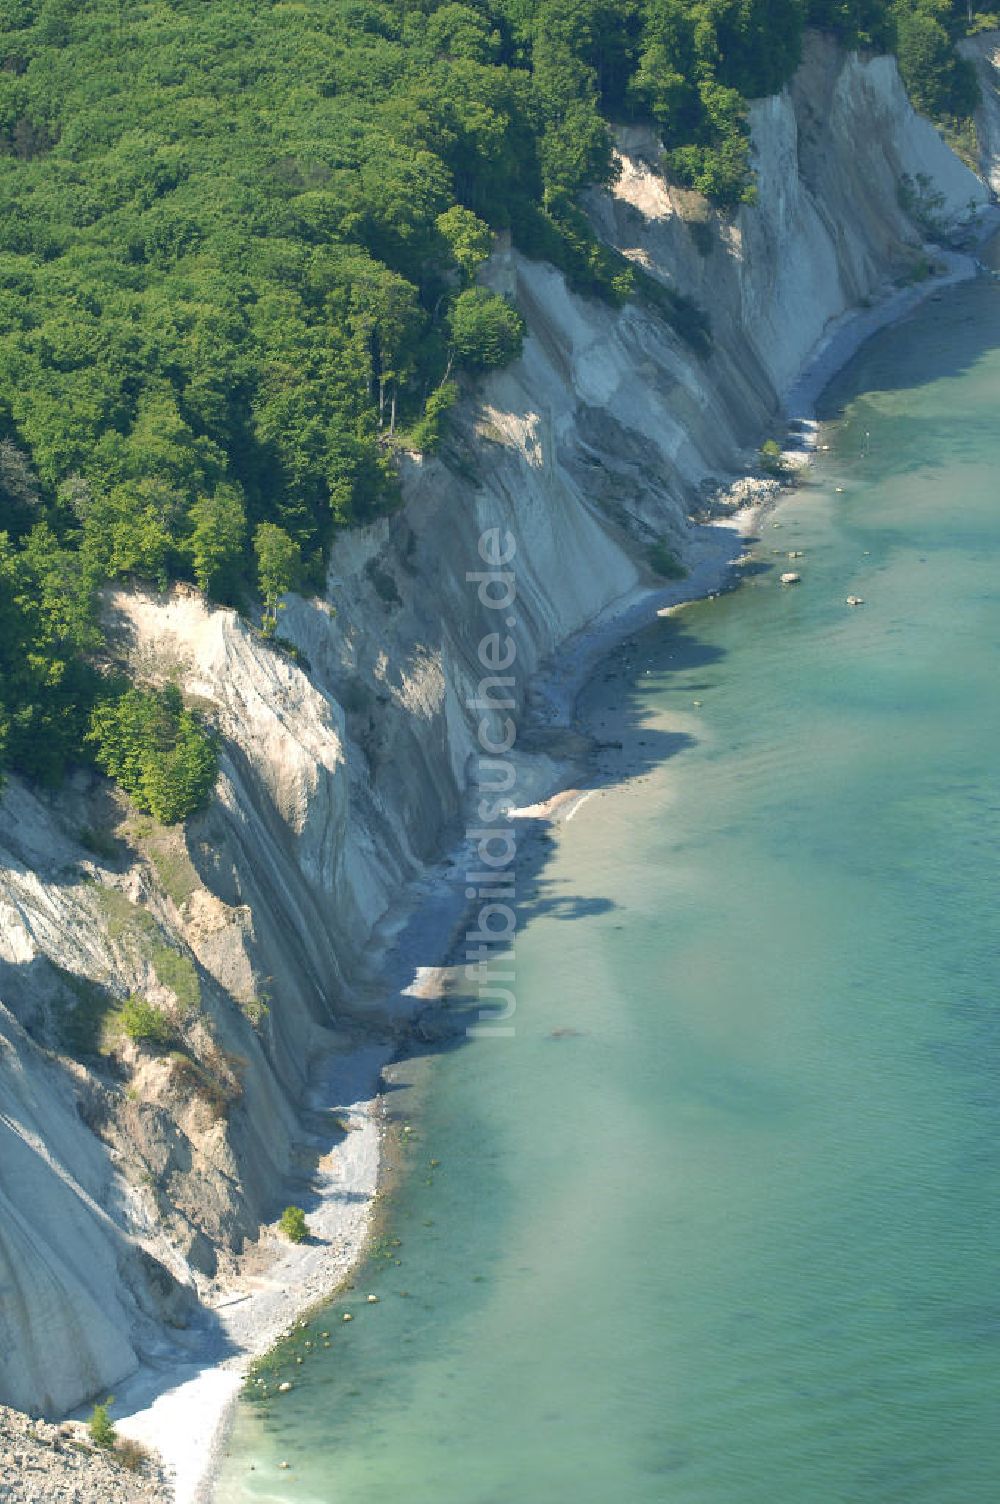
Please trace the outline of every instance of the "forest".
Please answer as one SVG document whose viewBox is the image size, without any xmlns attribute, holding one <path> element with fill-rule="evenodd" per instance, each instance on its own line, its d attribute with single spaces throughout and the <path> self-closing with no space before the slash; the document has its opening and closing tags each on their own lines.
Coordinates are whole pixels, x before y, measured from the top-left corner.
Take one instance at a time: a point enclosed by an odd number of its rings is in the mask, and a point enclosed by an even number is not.
<svg viewBox="0 0 1000 1504">
<path fill-rule="evenodd" d="M 462 384 L 517 357 L 524 329 L 516 307 L 476 282 L 498 230 L 509 230 L 524 253 L 557 263 L 579 293 L 612 301 L 655 296 L 696 349 L 708 349 L 705 313 L 676 305 L 591 234 L 580 193 L 613 177 L 612 125 L 649 120 L 663 139 L 665 172 L 730 214 L 754 196 L 745 103 L 780 88 L 796 67 L 806 24 L 835 33 L 847 46 L 895 51 L 914 104 L 941 122 L 963 122 L 976 106 L 975 75 L 953 50 L 957 36 L 990 20 L 943 0 L 391 0 L 2 0 L 0 33 L 0 764 L 52 785 L 75 763 L 92 760 L 159 819 L 180 820 L 205 798 L 215 773 L 211 734 L 171 695 L 124 684 L 104 664 L 98 596 L 108 580 L 191 581 L 215 600 L 258 613 L 264 632 L 275 632 L 278 598 L 291 587 L 318 588 L 337 529 L 365 523 L 399 505 L 398 452 L 434 449 Z"/>
</svg>

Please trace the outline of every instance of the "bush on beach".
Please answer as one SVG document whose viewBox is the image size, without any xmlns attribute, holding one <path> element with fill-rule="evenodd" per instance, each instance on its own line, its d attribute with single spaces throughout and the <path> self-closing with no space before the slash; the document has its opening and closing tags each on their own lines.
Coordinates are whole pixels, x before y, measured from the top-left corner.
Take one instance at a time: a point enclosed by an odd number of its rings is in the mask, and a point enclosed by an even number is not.
<svg viewBox="0 0 1000 1504">
<path fill-rule="evenodd" d="M 309 1227 L 304 1211 L 296 1206 L 287 1206 L 279 1219 L 278 1227 L 281 1234 L 294 1244 L 302 1243 L 309 1235 Z"/>
</svg>

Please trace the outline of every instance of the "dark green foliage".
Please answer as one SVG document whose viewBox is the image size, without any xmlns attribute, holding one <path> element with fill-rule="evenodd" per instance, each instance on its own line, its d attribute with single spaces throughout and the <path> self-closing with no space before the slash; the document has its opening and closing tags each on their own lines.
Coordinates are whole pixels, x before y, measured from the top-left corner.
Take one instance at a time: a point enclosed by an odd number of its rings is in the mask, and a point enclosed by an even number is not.
<svg viewBox="0 0 1000 1504">
<path fill-rule="evenodd" d="M 976 30 L 976 17 L 966 0 L 844 0 L 808 0 L 809 23 L 835 33 L 846 45 L 896 52 L 901 75 L 915 107 L 935 119 L 948 123 L 970 117 L 979 102 L 979 90 L 973 66 L 954 51 L 954 40 L 968 30 Z"/>
<path fill-rule="evenodd" d="M 917 223 L 927 239 L 939 239 L 945 231 L 946 223 L 942 212 L 945 207 L 945 196 L 934 187 L 933 180 L 923 173 L 918 173 L 914 179 L 908 174 L 902 174 L 897 189 L 897 198 L 901 208 Z"/>
<path fill-rule="evenodd" d="M 178 823 L 207 801 L 218 773 L 215 742 L 192 713 L 184 709 L 178 689 L 172 685 L 159 692 L 146 692 L 131 688 L 116 698 L 102 699 L 93 710 L 87 740 L 95 745 L 97 762 L 129 794 L 139 808 L 150 812 L 163 824 Z"/>
<path fill-rule="evenodd" d="M 274 633 L 280 596 L 293 589 L 298 582 L 302 569 L 301 551 L 297 542 L 281 527 L 271 523 L 261 523 L 254 533 L 254 549 L 257 561 L 258 585 L 263 604 L 262 628 L 268 633 Z"/>
<path fill-rule="evenodd" d="M 656 308 L 686 343 L 699 355 L 708 355 L 712 346 L 711 327 L 706 313 L 690 298 L 677 292 L 638 268 L 633 268 L 635 296 L 642 301 Z"/>
<path fill-rule="evenodd" d="M 193 525 L 190 540 L 190 548 L 195 579 L 200 588 L 216 600 L 232 603 L 238 591 L 246 540 L 246 516 L 244 503 L 238 487 L 223 484 L 210 496 L 198 497 L 190 508 L 189 517 Z"/>
<path fill-rule="evenodd" d="M 891 8 L 884 0 L 809 0 L 808 13 L 809 25 L 833 33 L 847 46 L 868 48 L 877 51 L 892 50 L 894 35 Z"/>
<path fill-rule="evenodd" d="M 676 178 L 725 206 L 753 197 L 745 114 L 746 99 L 776 91 L 792 73 L 799 59 L 804 15 L 804 0 L 696 0 L 648 0 L 640 54 L 630 90 L 634 108 L 650 114 L 662 128 L 667 149 L 666 166 Z"/>
<path fill-rule="evenodd" d="M 915 107 L 934 118 L 962 118 L 971 115 L 979 101 L 978 85 L 972 63 L 955 53 L 949 28 L 953 25 L 949 0 L 898 0 L 895 7 L 896 29 L 896 49 L 901 75 Z"/>
<path fill-rule="evenodd" d="M 98 678 L 79 655 L 96 644 L 97 636 L 93 622 L 92 591 L 81 555 L 59 544 L 48 523 L 38 522 L 17 547 L 5 533 L 0 533 L 0 758 L 18 771 L 47 783 L 57 783 L 68 761 L 78 754 Z"/>
<path fill-rule="evenodd" d="M 0 441 L 0 505 L 7 529 L 12 533 L 19 534 L 27 529 L 37 518 L 40 508 L 40 489 L 37 480 L 25 455 L 7 439 Z"/>
<path fill-rule="evenodd" d="M 437 449 L 443 433 L 446 414 L 458 398 L 458 385 L 452 381 L 446 381 L 432 392 L 427 399 L 423 418 L 416 424 L 411 432 L 411 444 L 414 449 L 427 453 L 432 453 Z"/>
<path fill-rule="evenodd" d="M 133 575 L 160 585 L 186 574 L 221 601 L 238 601 L 254 573 L 247 543 L 261 522 L 281 526 L 312 562 L 336 525 L 371 519 L 399 502 L 390 439 L 398 424 L 421 433 L 428 393 L 437 392 L 448 367 L 447 314 L 453 294 L 449 264 L 470 284 L 500 225 L 541 194 L 540 122 L 530 73 L 510 66 L 503 22 L 478 5 L 357 6 L 344 0 L 277 6 L 250 0 L 123 11 L 117 0 L 76 7 L 4 9 L 0 37 L 7 66 L 0 78 L 0 428 L 17 437 L 0 442 L 0 521 L 15 543 L 44 515 L 86 558 L 89 579 Z"/>
<path fill-rule="evenodd" d="M 663 540 L 659 540 L 649 548 L 648 557 L 651 568 L 663 578 L 674 580 L 684 579 L 687 575 L 687 571 L 673 550 Z"/>
<path fill-rule="evenodd" d="M 462 292 L 455 301 L 449 313 L 448 324 L 451 346 L 459 363 L 473 370 L 489 369 L 507 364 L 520 354 L 524 333 L 524 323 L 517 311 L 506 299 L 483 288 L 471 288 Z"/>
</svg>

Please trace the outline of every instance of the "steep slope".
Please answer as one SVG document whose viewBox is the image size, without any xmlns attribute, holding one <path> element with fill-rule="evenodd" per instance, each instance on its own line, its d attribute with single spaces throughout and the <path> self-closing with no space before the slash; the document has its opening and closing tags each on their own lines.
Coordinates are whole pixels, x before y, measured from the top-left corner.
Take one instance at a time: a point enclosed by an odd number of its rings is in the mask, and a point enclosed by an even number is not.
<svg viewBox="0 0 1000 1504">
<path fill-rule="evenodd" d="M 779 418 L 783 394 L 841 315 L 925 270 L 920 195 L 954 223 L 989 197 L 985 187 L 909 109 L 892 60 L 846 57 L 816 37 L 791 88 L 751 109 L 759 199 L 728 220 L 662 181 L 654 138 L 636 129 L 621 133 L 622 175 L 613 193 L 593 194 L 590 211 L 603 236 L 709 314 L 712 349 L 700 354 L 651 303 L 616 310 L 572 296 L 558 272 L 501 248 L 487 271 L 492 284 L 513 291 L 530 327 L 523 358 L 462 402 L 441 456 L 407 461 L 403 511 L 337 540 L 325 600 L 289 599 L 280 630 L 295 654 L 271 646 L 230 611 L 209 611 L 194 593 L 116 594 L 106 604 L 119 649 L 152 683 L 171 677 L 214 718 L 223 739 L 222 770 L 214 803 L 178 836 L 136 819 L 86 776 L 55 797 L 10 780 L 0 803 L 0 1267 L 3 1291 L 0 1401 L 58 1414 L 117 1384 L 162 1337 L 162 1324 L 191 1320 L 197 1287 L 226 1279 L 238 1254 L 274 1214 L 304 1131 L 298 1106 L 318 1058 L 346 1044 L 345 1027 L 380 1027 L 379 946 L 391 908 L 459 831 L 479 715 L 468 707 L 484 671 L 479 646 L 497 624 L 468 575 L 482 568 L 478 541 L 486 529 L 509 533 L 516 547 L 515 695 L 522 704 L 533 674 L 574 633 L 655 581 L 646 561 L 655 542 L 693 563 L 706 546 L 694 520 Z M 136 992 L 162 1002 L 175 1021 L 174 1048 L 157 1052 L 121 1038 L 117 1009 Z M 118 1030 L 113 1058 L 98 1051 Z"/>
</svg>

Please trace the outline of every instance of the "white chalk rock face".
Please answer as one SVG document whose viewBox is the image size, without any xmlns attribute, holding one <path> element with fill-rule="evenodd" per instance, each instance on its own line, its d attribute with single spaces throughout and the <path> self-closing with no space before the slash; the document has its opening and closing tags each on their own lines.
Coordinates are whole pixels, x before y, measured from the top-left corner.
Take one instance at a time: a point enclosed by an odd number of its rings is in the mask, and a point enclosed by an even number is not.
<svg viewBox="0 0 1000 1504">
<path fill-rule="evenodd" d="M 166 1287 L 172 1279 L 131 1237 L 121 1190 L 100 1142 L 82 1126 L 72 1090 L 58 1068 L 47 1062 L 26 1038 L 6 1008 L 0 1007 L 0 1391 L 5 1403 L 27 1410 L 59 1415 L 100 1389 L 127 1376 L 137 1365 L 133 1333 L 153 1326 L 141 1306 L 155 1312 L 146 1272 L 158 1271 Z M 175 1308 L 179 1315 L 184 1300 L 179 1290 Z"/>
<path fill-rule="evenodd" d="M 976 117 L 979 152 L 980 171 L 995 193 L 1000 192 L 1000 31 L 987 31 L 965 39 L 959 43 L 959 51 L 973 63 L 980 83 L 981 101 Z"/>
</svg>

